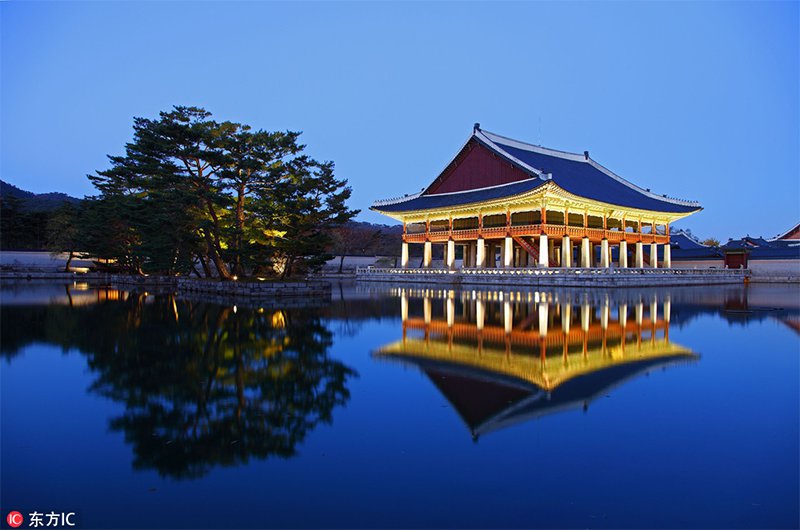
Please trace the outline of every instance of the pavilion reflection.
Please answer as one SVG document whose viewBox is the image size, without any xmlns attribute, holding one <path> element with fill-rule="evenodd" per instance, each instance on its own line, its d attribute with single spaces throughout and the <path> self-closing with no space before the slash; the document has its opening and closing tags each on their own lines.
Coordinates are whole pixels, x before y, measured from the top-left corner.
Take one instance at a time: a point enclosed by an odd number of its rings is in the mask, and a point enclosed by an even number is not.
<svg viewBox="0 0 800 530">
<path fill-rule="evenodd" d="M 399 289 L 403 339 L 384 346 L 373 354 L 377 357 L 414 365 L 424 372 L 451 403 L 475 437 L 514 424 L 565 409 L 588 406 L 590 401 L 627 380 L 645 372 L 677 363 L 697 360 L 699 355 L 669 340 L 671 298 L 650 294 L 646 298 L 631 296 L 614 302 L 606 295 L 591 297 L 587 294 L 538 292 L 456 291 L 421 289 Z"/>
</svg>

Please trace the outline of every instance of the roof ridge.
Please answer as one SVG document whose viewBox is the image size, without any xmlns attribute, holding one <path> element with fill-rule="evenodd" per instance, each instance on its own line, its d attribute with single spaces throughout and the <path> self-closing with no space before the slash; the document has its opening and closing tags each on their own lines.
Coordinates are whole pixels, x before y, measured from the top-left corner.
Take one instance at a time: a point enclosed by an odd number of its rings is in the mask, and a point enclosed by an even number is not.
<svg viewBox="0 0 800 530">
<path fill-rule="evenodd" d="M 793 226 L 784 232 L 780 234 L 769 240 L 767 241 L 777 241 L 791 233 L 800 228 L 800 223 L 797 223 L 797 224 Z M 794 241 L 792 240 L 786 239 L 788 240 L 786 241 Z"/>
<path fill-rule="evenodd" d="M 520 144 L 540 150 L 558 154 L 568 155 L 584 159 L 584 154 L 555 149 L 522 141 L 481 129 L 477 129 L 486 135 L 489 135 L 516 143 Z"/>
</svg>

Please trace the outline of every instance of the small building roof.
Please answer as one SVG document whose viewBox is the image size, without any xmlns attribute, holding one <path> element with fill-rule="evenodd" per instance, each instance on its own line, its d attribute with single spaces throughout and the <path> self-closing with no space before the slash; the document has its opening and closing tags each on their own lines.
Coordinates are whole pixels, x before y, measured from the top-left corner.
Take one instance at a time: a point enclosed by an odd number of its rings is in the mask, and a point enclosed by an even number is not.
<svg viewBox="0 0 800 530">
<path fill-rule="evenodd" d="M 671 258 L 676 261 L 695 260 L 722 259 L 724 254 L 719 248 L 705 245 L 699 241 L 692 235 L 683 230 L 672 231 L 670 235 Z M 663 249 L 659 247 L 659 256 L 663 256 Z"/>
<path fill-rule="evenodd" d="M 372 209 L 384 212 L 407 212 L 470 204 L 517 195 L 534 190 L 548 182 L 552 182 L 569 193 L 604 203 L 643 210 L 673 213 L 689 213 L 702 209 L 697 202 L 686 201 L 655 194 L 625 180 L 591 159 L 587 154 L 576 154 L 546 148 L 511 139 L 483 130 L 477 124 L 471 136 L 440 176 L 426 189 L 420 193 L 391 200 L 374 202 Z M 457 164 L 465 151 L 474 148 L 475 144 L 510 163 L 519 171 L 515 181 L 486 187 L 466 189 L 444 193 L 436 193 L 440 181 L 451 166 Z"/>
<path fill-rule="evenodd" d="M 689 233 L 683 230 L 673 230 L 670 235 L 670 244 L 673 249 L 678 248 L 682 250 L 709 248 L 711 248 L 705 245 Z"/>
<path fill-rule="evenodd" d="M 760 237 L 756 238 L 747 236 L 735 240 L 731 239 L 724 245 L 720 248 L 727 253 L 740 253 L 745 252 L 749 254 L 751 259 L 800 259 L 800 241 L 788 239 L 782 239 L 766 240 Z"/>
</svg>

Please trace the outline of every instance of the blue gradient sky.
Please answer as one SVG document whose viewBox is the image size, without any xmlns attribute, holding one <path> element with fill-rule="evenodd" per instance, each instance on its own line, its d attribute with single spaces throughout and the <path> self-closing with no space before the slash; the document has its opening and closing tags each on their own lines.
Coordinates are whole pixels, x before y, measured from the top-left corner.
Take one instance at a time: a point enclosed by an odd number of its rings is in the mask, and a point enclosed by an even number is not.
<svg viewBox="0 0 800 530">
<path fill-rule="evenodd" d="M 418 191 L 436 176 L 467 138 L 475 121 L 490 131 L 563 150 L 590 151 L 593 158 L 634 183 L 668 195 L 700 201 L 705 210 L 677 224 L 702 237 L 775 236 L 800 220 L 799 2 L 526 3 L 158 3 L 7 3 L 1 4 L 2 65 L 0 177 L 34 192 L 61 191 L 80 196 L 94 193 L 85 175 L 106 166 L 105 154 L 119 154 L 131 135 L 132 116 L 152 116 L 176 104 L 204 106 L 219 118 L 242 121 L 259 128 L 300 130 L 312 156 L 336 161 L 338 176 L 347 178 L 354 189 L 352 206 L 364 210 L 359 218 L 379 223 L 390 220 L 367 210 L 373 200 Z"/>
</svg>

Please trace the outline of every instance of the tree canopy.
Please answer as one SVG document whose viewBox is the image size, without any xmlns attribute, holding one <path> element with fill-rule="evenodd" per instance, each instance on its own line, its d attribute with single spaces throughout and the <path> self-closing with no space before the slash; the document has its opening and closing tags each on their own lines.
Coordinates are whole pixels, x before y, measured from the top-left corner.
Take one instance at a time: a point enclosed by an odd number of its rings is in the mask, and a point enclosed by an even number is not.
<svg viewBox="0 0 800 530">
<path fill-rule="evenodd" d="M 124 156 L 109 156 L 111 167 L 88 176 L 100 193 L 86 202 L 83 220 L 86 252 L 115 263 L 120 269 L 135 273 L 190 274 L 228 279 L 247 274 L 288 276 L 315 269 L 331 256 L 325 254 L 331 243 L 331 230 L 345 223 L 358 213 L 345 205 L 352 192 L 344 180 L 335 178 L 333 162 L 320 162 L 303 153 L 305 146 L 299 143 L 300 132 L 269 132 L 238 123 L 217 121 L 203 108 L 178 106 L 154 119 L 134 118 L 134 139 L 126 145 Z"/>
</svg>

